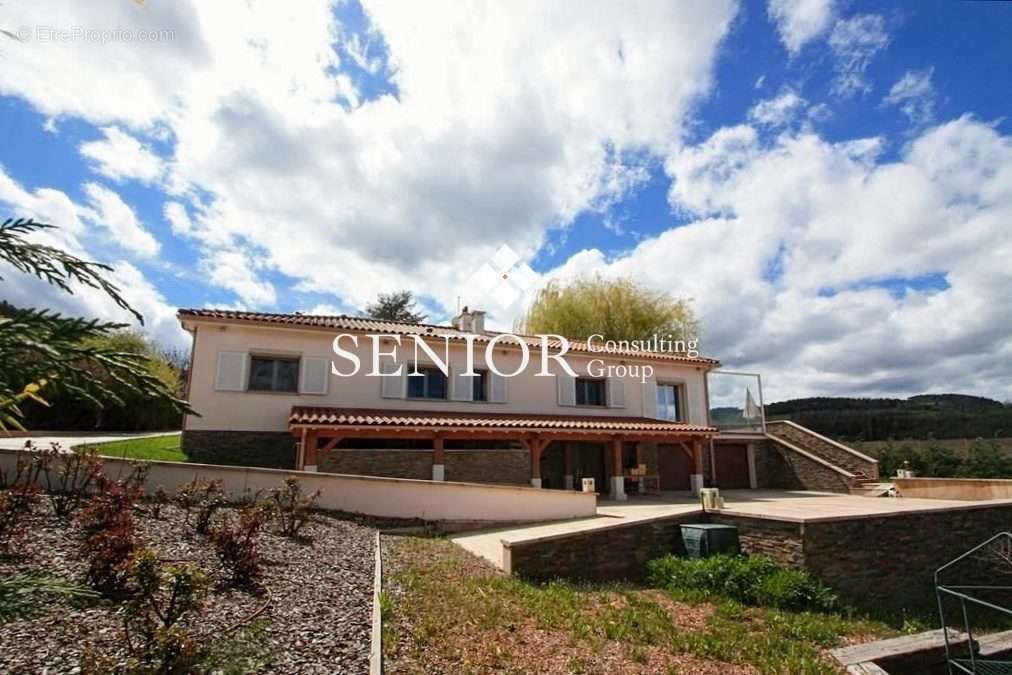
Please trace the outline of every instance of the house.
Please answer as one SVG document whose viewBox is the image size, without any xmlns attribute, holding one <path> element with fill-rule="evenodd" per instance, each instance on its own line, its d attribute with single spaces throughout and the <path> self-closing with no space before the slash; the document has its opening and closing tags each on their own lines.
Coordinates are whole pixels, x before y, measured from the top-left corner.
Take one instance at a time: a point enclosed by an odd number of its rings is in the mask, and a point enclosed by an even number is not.
<svg viewBox="0 0 1012 675">
<path fill-rule="evenodd" d="M 769 476 L 785 474 L 783 464 L 767 450 L 762 429 L 743 434 L 723 433 L 711 423 L 707 376 L 720 365 L 716 360 L 691 353 L 634 349 L 591 339 L 581 343 L 556 337 L 518 336 L 485 330 L 483 312 L 465 310 L 448 326 L 382 321 L 359 317 L 261 313 L 210 309 L 182 309 L 177 313 L 183 327 L 194 337 L 187 397 L 198 414 L 184 417 L 182 444 L 186 454 L 198 461 L 442 481 L 508 483 L 555 489 L 580 489 L 584 478 L 594 479 L 594 489 L 620 501 L 632 490 L 698 490 L 706 483 L 742 488 L 762 486 Z M 825 466 L 815 466 L 809 473 L 825 472 Z"/>
</svg>

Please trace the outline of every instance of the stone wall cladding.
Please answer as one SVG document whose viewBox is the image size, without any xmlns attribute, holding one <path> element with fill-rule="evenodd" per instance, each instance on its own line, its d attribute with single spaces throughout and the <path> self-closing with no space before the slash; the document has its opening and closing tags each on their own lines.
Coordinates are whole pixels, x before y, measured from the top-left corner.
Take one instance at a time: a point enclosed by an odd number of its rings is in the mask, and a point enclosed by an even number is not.
<svg viewBox="0 0 1012 675">
<path fill-rule="evenodd" d="M 560 578 L 595 581 L 632 580 L 642 579 L 647 561 L 670 553 L 685 554 L 680 528 L 682 523 L 706 523 L 705 514 L 695 513 L 676 517 L 635 523 L 630 525 L 568 536 L 536 541 L 514 543 L 510 549 L 511 570 L 513 574 L 538 581 Z"/>
<path fill-rule="evenodd" d="M 336 449 L 320 455 L 318 468 L 320 472 L 398 478 L 432 480 L 432 450 L 410 450 L 388 449 L 366 450 Z"/>
<path fill-rule="evenodd" d="M 708 513 L 709 521 L 713 523 L 732 525 L 738 528 L 742 552 L 751 555 L 762 555 L 770 558 L 785 567 L 802 568 L 805 562 L 804 545 L 800 523 L 731 516 L 718 513 Z"/>
<path fill-rule="evenodd" d="M 445 481 L 530 485 L 531 473 L 529 451 L 522 449 L 514 450 L 447 450 L 444 455 L 445 467 Z"/>
<path fill-rule="evenodd" d="M 184 430 L 182 434 L 181 443 L 184 454 L 193 462 L 210 464 L 290 469 L 295 467 L 296 449 L 296 440 L 289 432 Z"/>
<path fill-rule="evenodd" d="M 1012 521 L 1012 505 L 995 506 L 935 512 L 906 513 L 877 518 L 809 523 L 804 526 L 804 566 L 812 573 L 854 604 L 868 608 L 886 602 L 895 608 L 930 609 L 935 606 L 933 575 L 937 568 L 997 533 L 1008 530 Z"/>
<path fill-rule="evenodd" d="M 810 453 L 852 473 L 862 475 L 870 479 L 877 480 L 879 476 L 878 462 L 866 460 L 833 444 L 806 430 L 785 422 L 767 422 L 767 432 L 774 436 L 780 437 Z"/>
<path fill-rule="evenodd" d="M 774 441 L 770 440 L 762 443 L 758 443 L 756 456 L 758 487 L 762 488 L 840 492 L 849 492 L 851 487 L 851 479 L 832 470 L 828 467 Z"/>
</svg>

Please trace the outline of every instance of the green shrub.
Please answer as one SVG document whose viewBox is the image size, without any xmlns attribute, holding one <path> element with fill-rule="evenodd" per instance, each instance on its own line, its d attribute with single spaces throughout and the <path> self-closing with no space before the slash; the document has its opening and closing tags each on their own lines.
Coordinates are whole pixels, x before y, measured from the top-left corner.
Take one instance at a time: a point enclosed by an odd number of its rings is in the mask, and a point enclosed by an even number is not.
<svg viewBox="0 0 1012 675">
<path fill-rule="evenodd" d="M 836 598 L 830 590 L 805 572 L 781 568 L 774 561 L 762 556 L 736 556 L 718 555 L 701 559 L 681 558 L 670 555 L 647 563 L 647 577 L 649 584 L 670 590 L 694 592 L 729 598 L 745 604 L 797 611 L 830 611 L 836 607 Z"/>
</svg>

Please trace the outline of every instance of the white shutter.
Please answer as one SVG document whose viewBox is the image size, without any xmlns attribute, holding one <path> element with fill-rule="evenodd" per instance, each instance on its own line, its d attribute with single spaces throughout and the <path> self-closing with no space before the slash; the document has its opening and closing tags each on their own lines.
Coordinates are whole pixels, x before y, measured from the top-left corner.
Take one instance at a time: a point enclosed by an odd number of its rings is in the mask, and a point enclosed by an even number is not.
<svg viewBox="0 0 1012 675">
<path fill-rule="evenodd" d="M 488 375 L 490 378 L 490 398 L 491 402 L 500 403 L 507 403 L 507 378 L 500 376 L 489 370 Z"/>
<path fill-rule="evenodd" d="M 405 372 L 407 368 L 402 368 L 400 376 L 389 375 L 380 377 L 381 383 L 381 397 L 386 398 L 405 398 L 406 394 L 406 377 Z M 381 373 L 387 374 L 396 372 L 400 364 L 392 363 L 381 364 Z"/>
<path fill-rule="evenodd" d="M 558 390 L 558 402 L 560 406 L 576 406 L 575 387 L 575 378 L 567 373 L 561 372 L 556 375 Z"/>
<path fill-rule="evenodd" d="M 615 408 L 625 408 L 625 382 L 624 378 L 616 377 L 607 378 L 606 387 L 607 406 Z"/>
<path fill-rule="evenodd" d="M 303 357 L 300 364 L 300 393 L 305 394 L 326 394 L 328 386 L 328 373 L 329 359 L 317 357 Z"/>
<path fill-rule="evenodd" d="M 473 396 L 474 386 L 473 382 L 475 378 L 466 375 L 466 370 L 456 367 L 450 366 L 450 375 L 451 399 L 457 401 L 473 401 Z"/>
<path fill-rule="evenodd" d="M 652 418 L 656 419 L 658 415 L 657 404 L 657 384 L 655 380 L 651 379 L 642 383 L 643 415 L 646 418 Z"/>
<path fill-rule="evenodd" d="M 218 356 L 215 383 L 215 389 L 221 391 L 244 391 L 246 387 L 247 354 L 243 352 L 219 352 Z"/>
</svg>

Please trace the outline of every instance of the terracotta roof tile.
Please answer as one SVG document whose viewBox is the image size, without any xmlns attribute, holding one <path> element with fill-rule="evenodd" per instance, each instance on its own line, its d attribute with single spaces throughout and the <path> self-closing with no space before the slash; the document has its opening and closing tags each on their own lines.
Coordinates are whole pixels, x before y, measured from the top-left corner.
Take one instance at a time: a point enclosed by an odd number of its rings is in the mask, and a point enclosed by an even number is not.
<svg viewBox="0 0 1012 675">
<path fill-rule="evenodd" d="M 515 414 L 505 413 L 470 413 L 317 407 L 294 406 L 291 411 L 289 425 L 379 427 L 421 427 L 437 429 L 454 428 L 486 429 L 491 428 L 525 431 L 584 431 L 600 433 L 627 432 L 708 434 L 717 432 L 716 427 L 672 422 L 640 417 Z"/>
<path fill-rule="evenodd" d="M 380 320 L 342 315 L 323 315 L 268 313 L 218 309 L 183 309 L 178 310 L 178 316 L 181 320 L 187 318 L 244 322 L 268 325 L 319 328 L 355 331 L 366 333 L 432 336 L 463 340 L 466 333 L 450 326 Z M 570 351 L 577 353 L 590 353 L 606 358 L 632 357 L 691 363 L 712 366 L 719 365 L 717 360 L 701 356 L 693 357 L 681 353 L 623 350 L 616 350 L 605 352 L 595 351 L 582 341 L 570 340 Z M 502 333 L 487 331 L 477 337 L 476 342 L 488 342 Z M 529 346 L 539 348 L 541 343 L 539 337 L 519 335 Z M 561 346 L 560 341 L 551 340 L 548 344 L 553 350 Z"/>
</svg>

